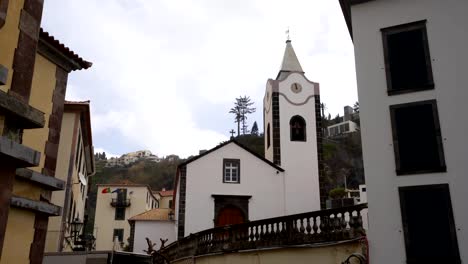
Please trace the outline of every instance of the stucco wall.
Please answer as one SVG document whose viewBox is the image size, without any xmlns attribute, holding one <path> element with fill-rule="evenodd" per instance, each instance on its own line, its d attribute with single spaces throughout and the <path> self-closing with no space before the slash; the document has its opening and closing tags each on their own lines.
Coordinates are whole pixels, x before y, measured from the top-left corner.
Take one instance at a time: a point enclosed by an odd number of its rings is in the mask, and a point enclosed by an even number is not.
<svg viewBox="0 0 468 264">
<path fill-rule="evenodd" d="M 353 253 L 362 253 L 362 249 L 359 242 L 347 242 L 349 243 L 338 244 L 311 248 L 309 247 L 286 248 L 251 251 L 232 253 L 228 253 L 220 255 L 203 256 L 192 259 L 187 259 L 175 262 L 173 264 L 184 264 L 188 263 L 207 264 L 256 264 L 261 263 L 276 264 L 293 263 L 298 264 L 302 263 L 307 264 L 313 263 L 328 264 L 333 264 L 342 263 L 347 257 Z M 355 264 L 359 262 L 351 262 Z"/>
<path fill-rule="evenodd" d="M 159 249 L 161 245 L 160 238 L 169 240 L 164 245 L 168 245 L 176 240 L 176 236 L 174 227 L 175 223 L 174 221 L 135 221 L 135 229 L 134 244 L 133 253 L 144 253 L 143 250 L 147 250 L 148 246 L 145 238 L 148 237 L 152 242 L 158 244 L 155 248 Z"/>
<path fill-rule="evenodd" d="M 49 119 L 52 109 L 53 92 L 54 92 L 56 81 L 55 74 L 56 76 L 56 65 L 37 53 L 32 83 L 31 94 L 29 104 L 33 107 L 45 113 L 45 124 L 44 128 L 23 130 L 23 144 L 42 153 L 40 163 L 38 167 L 30 168 L 37 171 L 37 172 L 42 173 L 41 169 L 43 168 L 45 160 L 45 145 L 47 141 L 49 132 Z"/>
<path fill-rule="evenodd" d="M 285 213 L 284 194 L 284 173 L 278 171 L 273 167 L 233 143 L 231 143 L 187 165 L 187 181 L 185 223 L 185 235 L 214 227 L 214 199 L 211 194 L 236 195 L 253 195 L 249 202 L 249 220 L 254 220 L 284 215 Z M 223 183 L 223 158 L 232 159 L 240 159 L 240 184 L 227 183 Z"/>
<path fill-rule="evenodd" d="M 449 185 L 458 241 L 462 262 L 468 261 L 468 207 L 466 200 L 466 186 L 468 186 L 468 152 L 466 137 L 468 133 L 467 117 L 465 107 L 468 96 L 465 78 L 468 71 L 466 46 L 468 45 L 468 36 L 466 32 L 468 2 L 455 0 L 440 1 L 436 0 L 410 0 L 404 1 L 388 0 L 386 1 L 373 1 L 352 7 L 352 17 L 360 111 L 364 166 L 368 192 L 370 253 L 372 263 L 405 263 L 406 259 L 398 192 L 398 187 L 403 186 L 448 183 Z M 436 99 L 441 129 L 447 172 L 407 176 L 396 176 L 389 105 L 425 100 Z M 382 39 L 380 29 L 391 26 L 417 21 L 427 19 L 427 32 L 435 89 L 400 95 L 388 96 L 387 91 Z"/>
<path fill-rule="evenodd" d="M 0 264 L 25 263 L 29 263 L 29 251 L 34 235 L 34 226 L 35 216 L 34 212 L 14 208 L 10 208 L 8 218 L 7 226 Z"/>
<path fill-rule="evenodd" d="M 6 85 L 0 86 L 0 90 L 5 91 L 10 90 L 13 73 L 13 61 L 15 50 L 17 47 L 19 35 L 19 27 L 20 13 L 22 8 L 24 4 L 24 0 L 16 0 L 14 1 L 9 1 L 8 10 L 5 23 L 0 32 L 0 64 L 8 68 L 8 77 Z"/>
<path fill-rule="evenodd" d="M 270 82 L 268 82 L 267 81 L 265 94 L 263 102 L 264 120 L 264 140 L 265 158 L 273 162 L 273 114 L 272 97 L 273 87 L 272 87 Z M 268 147 L 267 139 L 268 127 L 268 123 L 270 126 L 270 146 Z"/>
<path fill-rule="evenodd" d="M 130 187 L 118 186 L 114 187 L 106 186 L 99 186 L 97 192 L 97 199 L 95 219 L 94 229 L 96 240 L 96 250 L 112 250 L 113 246 L 113 229 L 124 229 L 123 242 L 128 245 L 127 240 L 130 235 L 130 226 L 127 220 L 131 217 L 149 210 L 149 208 L 146 202 L 148 190 L 148 187 Z M 115 207 L 110 206 L 111 198 L 117 198 L 117 193 L 108 193 L 102 194 L 102 189 L 109 187 L 113 190 L 120 188 L 127 188 L 127 198 L 131 200 L 131 206 L 126 208 L 125 216 L 125 220 L 115 220 Z M 129 193 L 133 190 L 133 194 Z"/>
<path fill-rule="evenodd" d="M 285 169 L 286 189 L 286 214 L 292 214 L 320 210 L 319 175 L 318 170 L 317 145 L 315 111 L 315 102 L 314 95 L 318 94 L 318 85 L 308 82 L 301 73 L 292 73 L 285 79 L 279 83 L 279 89 L 281 148 L 281 167 Z M 305 119 L 306 123 L 306 142 L 296 141 L 290 141 L 290 120 L 294 115 L 299 115 Z M 302 87 L 301 93 L 294 93 L 291 89 L 292 83 L 299 83 Z"/>
<path fill-rule="evenodd" d="M 66 182 L 68 177 L 70 161 L 70 154 L 72 157 L 74 162 L 75 153 L 72 153 L 72 146 L 73 140 L 74 129 L 76 118 L 80 118 L 74 113 L 68 113 L 64 112 L 62 120 L 60 141 L 57 160 L 56 177 Z M 48 231 L 46 241 L 45 252 L 56 252 L 59 245 L 59 235 L 61 227 L 62 216 L 49 217 Z M 52 193 L 52 203 L 64 206 L 65 202 L 65 189 L 60 191 L 56 191 Z M 84 205 L 83 203 L 77 206 L 81 219 L 83 219 L 84 211 Z M 75 183 L 79 182 L 77 176 L 75 176 L 71 182 Z M 81 193 L 74 193 L 74 197 L 81 197 Z M 76 175 L 76 170 L 75 166 L 72 171 Z"/>
<path fill-rule="evenodd" d="M 161 196 L 161 197 L 159 201 L 159 208 L 170 208 L 169 205 L 169 201 L 173 200 L 173 197 L 171 196 Z"/>
</svg>

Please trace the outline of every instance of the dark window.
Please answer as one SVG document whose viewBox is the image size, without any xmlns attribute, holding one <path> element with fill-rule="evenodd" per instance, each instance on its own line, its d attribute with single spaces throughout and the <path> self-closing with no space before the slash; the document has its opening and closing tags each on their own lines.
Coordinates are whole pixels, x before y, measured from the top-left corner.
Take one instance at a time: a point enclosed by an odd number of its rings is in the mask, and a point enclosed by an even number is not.
<svg viewBox="0 0 468 264">
<path fill-rule="evenodd" d="M 362 188 L 362 192 L 366 192 L 366 188 L 364 188 L 366 187 Z"/>
<path fill-rule="evenodd" d="M 406 250 L 407 263 L 445 263 L 450 264 L 461 263 L 459 253 L 453 216 L 450 198 L 449 188 L 447 184 L 441 184 L 439 185 L 434 185 L 403 187 L 399 187 L 400 200 Z"/>
<path fill-rule="evenodd" d="M 426 29 L 426 20 L 382 29 L 382 33 L 388 92 L 389 95 L 407 92 L 411 92 L 421 90 L 433 89 L 434 86 L 433 81 L 430 57 Z"/>
<path fill-rule="evenodd" d="M 304 119 L 300 116 L 296 115 L 291 118 L 290 123 L 290 137 L 291 141 L 306 141 L 306 123 Z"/>
<path fill-rule="evenodd" d="M 125 212 L 126 208 L 124 207 L 116 207 L 115 210 L 115 220 L 125 220 Z"/>
<path fill-rule="evenodd" d="M 174 201 L 170 200 L 169 201 L 169 208 L 172 208 L 172 202 Z"/>
<path fill-rule="evenodd" d="M 393 137 L 397 175 L 433 172 L 442 172 L 446 171 L 443 149 L 436 102 L 435 100 L 424 101 L 390 106 L 391 117 Z"/>
<path fill-rule="evenodd" d="M 240 183 L 240 160 L 238 159 L 224 159 L 223 162 L 223 182 L 228 183 Z"/>
<path fill-rule="evenodd" d="M 270 136 L 270 125 L 268 122 L 267 129 L 267 148 L 271 147 L 270 146 L 271 139 Z"/>
<path fill-rule="evenodd" d="M 114 242 L 116 236 L 117 238 L 118 236 L 118 241 L 121 242 L 123 242 L 124 229 L 114 229 L 113 233 L 113 237 L 112 239 Z"/>
</svg>

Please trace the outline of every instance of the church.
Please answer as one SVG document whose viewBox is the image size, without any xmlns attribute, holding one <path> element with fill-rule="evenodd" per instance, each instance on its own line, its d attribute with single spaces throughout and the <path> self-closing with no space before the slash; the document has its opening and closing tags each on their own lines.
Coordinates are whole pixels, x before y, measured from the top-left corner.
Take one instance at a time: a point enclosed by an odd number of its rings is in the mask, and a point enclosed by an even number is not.
<svg viewBox="0 0 468 264">
<path fill-rule="evenodd" d="M 179 165 L 176 172 L 174 214 L 176 226 L 176 235 L 178 239 L 197 232 L 214 227 L 280 216 L 319 210 L 324 207 L 326 193 L 322 187 L 322 159 L 321 126 L 319 84 L 307 79 L 292 46 L 291 41 L 287 40 L 283 59 L 280 70 L 276 78 L 267 81 L 263 105 L 265 141 L 265 157 L 260 156 L 241 144 L 232 139 Z"/>
</svg>

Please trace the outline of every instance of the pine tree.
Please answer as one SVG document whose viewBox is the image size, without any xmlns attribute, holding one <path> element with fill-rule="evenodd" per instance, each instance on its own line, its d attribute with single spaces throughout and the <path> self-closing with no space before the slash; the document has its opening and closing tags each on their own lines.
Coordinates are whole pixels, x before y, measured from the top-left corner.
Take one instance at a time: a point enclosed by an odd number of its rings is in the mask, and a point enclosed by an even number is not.
<svg viewBox="0 0 468 264">
<path fill-rule="evenodd" d="M 255 112 L 257 108 L 251 107 L 254 103 L 255 102 L 252 102 L 249 96 L 241 96 L 237 98 L 234 104 L 234 107 L 230 109 L 229 113 L 233 113 L 235 116 L 235 123 L 237 123 L 238 128 L 237 135 L 239 136 L 240 134 L 240 130 L 242 130 L 242 134 L 244 134 L 248 133 L 247 115 Z M 241 128 L 241 124 L 242 122 L 242 126 Z"/>
<path fill-rule="evenodd" d="M 258 126 L 256 120 L 253 125 L 251 130 L 251 134 L 254 135 L 258 136 Z"/>
</svg>

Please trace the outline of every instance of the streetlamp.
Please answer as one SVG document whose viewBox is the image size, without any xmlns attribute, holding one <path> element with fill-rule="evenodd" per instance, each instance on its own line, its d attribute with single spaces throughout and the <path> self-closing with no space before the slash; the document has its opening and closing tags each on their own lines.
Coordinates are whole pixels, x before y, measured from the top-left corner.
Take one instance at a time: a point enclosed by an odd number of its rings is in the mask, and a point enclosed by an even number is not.
<svg viewBox="0 0 468 264">
<path fill-rule="evenodd" d="M 73 242 L 76 243 L 80 232 L 83 227 L 84 224 L 77 218 L 76 218 L 70 223 L 71 229 L 71 235 L 73 238 Z"/>
</svg>

